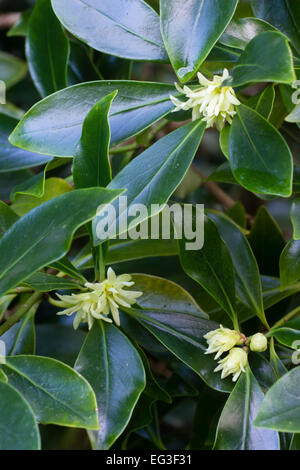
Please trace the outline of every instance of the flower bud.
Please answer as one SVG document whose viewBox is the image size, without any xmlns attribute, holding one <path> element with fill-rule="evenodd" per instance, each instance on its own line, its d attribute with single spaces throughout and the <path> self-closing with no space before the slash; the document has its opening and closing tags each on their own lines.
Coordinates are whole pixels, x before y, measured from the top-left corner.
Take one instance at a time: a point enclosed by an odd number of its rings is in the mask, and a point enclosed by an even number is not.
<svg viewBox="0 0 300 470">
<path fill-rule="evenodd" d="M 241 372 L 245 372 L 245 368 L 248 362 L 248 357 L 247 353 L 244 349 L 240 348 L 233 348 L 226 357 L 218 362 L 219 365 L 215 368 L 214 372 L 222 370 L 221 378 L 223 379 L 227 377 L 228 375 L 232 374 L 233 376 L 232 381 L 235 382 L 238 378 L 240 376 Z"/>
<path fill-rule="evenodd" d="M 218 359 L 223 353 L 228 351 L 235 346 L 243 343 L 245 337 L 236 331 L 231 329 L 225 328 L 220 324 L 220 328 L 209 332 L 203 337 L 206 339 L 209 346 L 204 354 L 208 354 L 217 353 L 214 359 Z"/>
<path fill-rule="evenodd" d="M 268 344 L 267 339 L 264 335 L 260 333 L 257 333 L 251 337 L 250 342 L 250 347 L 251 351 L 260 352 L 262 352 L 266 350 Z"/>
</svg>

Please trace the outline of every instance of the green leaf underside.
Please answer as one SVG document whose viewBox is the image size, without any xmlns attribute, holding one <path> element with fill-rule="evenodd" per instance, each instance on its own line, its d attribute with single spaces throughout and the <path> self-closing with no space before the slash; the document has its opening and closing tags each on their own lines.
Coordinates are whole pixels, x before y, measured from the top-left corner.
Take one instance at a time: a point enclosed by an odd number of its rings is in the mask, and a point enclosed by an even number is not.
<svg viewBox="0 0 300 470">
<path fill-rule="evenodd" d="M 56 14 L 64 26 L 75 36 L 95 49 L 116 56 L 136 60 L 161 61 L 165 62 L 169 60 L 166 54 L 160 32 L 158 15 L 143 0 L 132 0 L 128 2 L 124 0 L 115 0 L 112 4 L 111 0 L 103 0 L 99 2 L 95 0 L 52 0 L 52 5 Z"/>
<path fill-rule="evenodd" d="M 72 157 L 77 144 L 81 136 L 82 125 L 87 113 L 103 97 L 117 90 L 118 94 L 112 104 L 110 115 L 111 145 L 116 144 L 140 132 L 170 112 L 174 106 L 168 95 L 177 93 L 173 85 L 146 82 L 120 81 L 98 81 L 79 84 L 53 94 L 36 104 L 29 110 L 11 135 L 9 140 L 12 144 L 27 150 L 39 152 L 48 155 L 62 157 Z"/>
</svg>

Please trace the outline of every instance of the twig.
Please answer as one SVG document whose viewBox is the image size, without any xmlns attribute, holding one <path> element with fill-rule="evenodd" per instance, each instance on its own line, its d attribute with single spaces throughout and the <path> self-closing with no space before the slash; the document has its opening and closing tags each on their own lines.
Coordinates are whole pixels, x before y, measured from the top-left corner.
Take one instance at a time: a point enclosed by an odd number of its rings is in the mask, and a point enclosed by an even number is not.
<svg viewBox="0 0 300 470">
<path fill-rule="evenodd" d="M 16 22 L 19 18 L 20 17 L 20 13 L 9 13 L 5 14 L 0 14 L 0 29 L 3 30 L 7 30 L 11 28 Z"/>
<path fill-rule="evenodd" d="M 220 202 L 225 209 L 230 209 L 237 203 L 229 196 L 215 183 L 211 181 L 205 181 L 205 176 L 199 168 L 194 164 L 192 164 L 192 167 L 195 172 L 202 178 L 203 182 L 203 186 L 210 194 L 214 196 L 216 200 Z"/>
<path fill-rule="evenodd" d="M 7 319 L 4 324 L 0 326 L 0 336 L 4 334 L 7 331 L 25 315 L 32 307 L 36 305 L 36 309 L 41 301 L 43 294 L 39 292 L 36 292 L 30 296 L 25 303 L 20 306 L 15 312 L 14 314 L 7 318 Z"/>
</svg>

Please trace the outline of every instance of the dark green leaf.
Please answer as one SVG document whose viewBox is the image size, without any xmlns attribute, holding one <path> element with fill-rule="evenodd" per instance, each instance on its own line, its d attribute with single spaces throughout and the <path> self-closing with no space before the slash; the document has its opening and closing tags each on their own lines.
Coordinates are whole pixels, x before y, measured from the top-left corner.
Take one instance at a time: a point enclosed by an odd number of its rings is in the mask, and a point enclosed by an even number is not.
<svg viewBox="0 0 300 470">
<path fill-rule="evenodd" d="M 107 323 L 96 322 L 93 326 L 86 339 L 75 364 L 76 370 L 88 380 L 94 389 L 97 400 L 99 424 L 99 431 L 89 433 L 93 448 L 99 450 L 108 449 L 120 435 L 128 423 L 138 399 L 145 386 L 145 374 L 142 362 L 137 352 L 123 333 L 114 326 Z"/>
<path fill-rule="evenodd" d="M 285 247 L 280 257 L 280 278 L 281 288 L 284 289 L 295 282 L 300 278 L 300 240 L 291 240 Z"/>
<path fill-rule="evenodd" d="M 23 150 L 13 146 L 9 143 L 8 138 L 11 133 L 18 123 L 18 120 L 0 112 L 0 146 L 1 150 L 0 161 L 0 173 L 5 172 L 9 172 L 21 169 L 37 166 L 49 162 L 51 158 L 41 155 Z"/>
<path fill-rule="evenodd" d="M 300 46 L 299 23 L 298 4 L 293 0 L 251 0 L 252 7 L 256 16 L 272 24 L 273 25 L 289 37 L 294 46 L 300 55 Z"/>
<path fill-rule="evenodd" d="M 62 278 L 49 274 L 41 272 L 38 272 L 33 274 L 24 281 L 24 284 L 28 285 L 34 289 L 40 292 L 44 292 L 62 289 L 63 290 L 78 289 L 78 282 L 71 279 L 66 279 Z"/>
<path fill-rule="evenodd" d="M 170 112 L 174 106 L 169 97 L 170 93 L 176 95 L 176 91 L 172 85 L 146 82 L 114 81 L 99 81 L 76 85 L 60 91 L 39 102 L 28 111 L 10 137 L 11 143 L 27 150 L 40 152 L 47 155 L 72 157 L 76 146 L 81 136 L 82 124 L 88 112 L 102 98 L 118 89 L 118 94 L 112 105 L 110 116 L 111 138 L 111 144 L 116 144 L 140 132 Z"/>
<path fill-rule="evenodd" d="M 270 430 L 263 430 L 253 426 L 253 421 L 257 413 L 263 399 L 263 394 L 253 374 L 248 366 L 245 373 L 241 375 L 222 412 L 218 426 L 216 440 L 214 447 L 217 450 L 279 450 L 279 438 L 278 433 Z"/>
<path fill-rule="evenodd" d="M 230 21 L 235 11 L 238 1 L 236 0 L 190 0 L 184 4 L 179 0 L 160 0 L 161 28 L 165 45 L 173 66 L 181 82 L 189 81 L 196 73 L 202 63 L 218 40 Z"/>
<path fill-rule="evenodd" d="M 106 263 L 111 264 L 118 263 L 131 260 L 152 257 L 177 255 L 178 251 L 177 242 L 174 240 L 150 240 L 121 240 L 111 241 L 108 252 L 106 256 Z"/>
<path fill-rule="evenodd" d="M 267 31 L 254 37 L 246 47 L 232 71 L 232 75 L 224 84 L 229 84 L 234 87 L 243 85 L 254 82 L 266 82 L 291 83 L 296 79 L 293 64 L 292 54 L 288 44 L 288 40 L 285 36 L 278 32 L 272 31 Z M 273 59 L 276 55 L 277 65 L 275 68 Z"/>
<path fill-rule="evenodd" d="M 1 294 L 14 287 L 34 272 L 46 265 L 58 260 L 64 256 L 69 248 L 72 236 L 76 229 L 93 218 L 100 204 L 109 204 L 121 191 L 110 191 L 102 189 L 83 189 L 68 193 L 48 201 L 27 214 L 14 224 L 0 241 L 0 290 Z"/>
<path fill-rule="evenodd" d="M 38 427 L 32 410 L 21 394 L 10 385 L 0 381 L 1 412 L 0 425 L 0 450 L 40 450 L 40 439 Z"/>
<path fill-rule="evenodd" d="M 10 206 L 6 205 L 4 202 L 0 201 L 0 238 L 4 237 L 3 236 L 12 225 L 17 221 L 19 217 L 15 213 L 10 207 Z"/>
<path fill-rule="evenodd" d="M 132 0 L 128 2 L 125 0 L 114 0 L 114 2 L 107 0 L 102 0 L 100 3 L 96 0 L 52 0 L 52 5 L 56 14 L 65 27 L 75 36 L 88 44 L 95 49 L 115 56 L 127 58 L 135 60 L 166 61 L 167 57 L 164 48 L 159 26 L 159 18 L 155 11 L 150 8 L 143 0 Z"/>
<path fill-rule="evenodd" d="M 268 120 L 269 119 L 272 112 L 275 98 L 275 92 L 274 85 L 270 85 L 265 88 L 265 89 L 259 96 L 257 103 L 255 108 L 258 113 Z"/>
<path fill-rule="evenodd" d="M 256 314 L 265 325 L 267 324 L 264 312 L 262 297 L 262 291 L 258 268 L 256 260 L 249 244 L 246 238 L 235 224 L 222 213 L 212 212 L 208 212 L 208 217 L 212 219 L 216 224 L 222 238 L 225 242 L 230 252 L 235 270 L 237 295 L 242 302 L 251 310 L 255 312 Z"/>
<path fill-rule="evenodd" d="M 100 218 L 94 218 L 94 239 L 96 244 L 109 237 L 127 231 L 127 227 L 120 227 L 120 222 L 129 211 L 130 207 L 134 204 L 145 204 L 148 214 L 128 217 L 127 226 L 132 228 L 160 212 L 184 177 L 194 157 L 206 127 L 202 120 L 198 120 L 187 124 L 162 138 L 132 161 L 109 183 L 108 189 L 114 189 L 127 188 L 123 195 L 127 197 L 127 213 L 125 207 L 120 207 L 119 199 L 113 204 L 117 216 L 107 224 L 102 227 L 103 223 L 98 226 Z M 151 206 L 157 204 L 156 210 Z"/>
<path fill-rule="evenodd" d="M 38 0 L 29 21 L 28 30 L 26 38 L 26 54 L 32 79 L 41 96 L 46 96 L 67 86 L 67 65 L 69 54 L 69 42 L 65 33 L 59 21 L 53 12 L 50 0 Z"/>
<path fill-rule="evenodd" d="M 234 119 L 231 129 L 229 147 L 230 161 L 234 177 L 244 187 L 250 191 L 265 194 L 276 195 L 286 197 L 291 195 L 292 187 L 293 162 L 291 153 L 287 144 L 275 127 L 274 127 L 254 110 L 241 104 L 237 109 L 237 115 Z"/>
<path fill-rule="evenodd" d="M 186 240 L 184 239 L 179 241 L 180 253 L 180 261 L 185 272 L 198 283 L 217 301 L 230 317 L 233 322 L 236 322 L 235 299 L 235 279 L 234 268 L 231 256 L 225 243 L 221 238 L 215 223 L 205 216 L 204 227 L 204 246 L 199 250 L 186 250 L 185 247 Z"/>
<path fill-rule="evenodd" d="M 20 356 L 8 357 L 3 367 L 10 383 L 21 393 L 31 406 L 38 421 L 44 424 L 56 424 L 74 427 L 81 427 L 91 429 L 98 429 L 98 424 L 96 408 L 96 399 L 91 387 L 86 380 L 70 367 L 60 362 L 53 359 L 37 356 L 28 356 Z"/>
<path fill-rule="evenodd" d="M 284 432 L 300 432 L 300 398 L 299 394 L 300 382 L 300 367 L 296 367 L 287 373 L 276 382 L 271 388 L 266 395 L 254 423 L 255 426 L 272 429 Z"/>
<path fill-rule="evenodd" d="M 26 315 L 22 320 L 14 325 L 5 333 L 1 336 L 1 340 L 5 342 L 7 355 L 34 354 L 35 352 L 35 342 L 36 344 L 35 332 L 34 315 L 36 309 L 32 308 Z"/>
<path fill-rule="evenodd" d="M 240 49 L 245 49 L 246 45 L 256 36 L 265 31 L 275 30 L 275 28 L 271 25 L 264 21 L 256 18 L 249 17 L 247 18 L 240 18 L 232 20 L 223 35 L 221 36 L 220 41 L 224 45 Z"/>
<path fill-rule="evenodd" d="M 282 328 L 271 329 L 269 333 L 270 336 L 274 336 L 280 343 L 286 346 L 292 348 L 293 344 L 296 340 L 300 345 L 300 330 L 287 327 L 280 327 Z"/>
<path fill-rule="evenodd" d="M 96 187 L 100 186 L 105 187 L 110 183 L 112 177 L 109 156 L 110 130 L 108 120 L 108 116 L 112 102 L 118 92 L 116 91 L 105 97 L 94 106 L 89 112 L 84 121 L 83 126 L 81 139 L 76 149 L 74 157 L 73 174 L 75 188 Z"/>
</svg>

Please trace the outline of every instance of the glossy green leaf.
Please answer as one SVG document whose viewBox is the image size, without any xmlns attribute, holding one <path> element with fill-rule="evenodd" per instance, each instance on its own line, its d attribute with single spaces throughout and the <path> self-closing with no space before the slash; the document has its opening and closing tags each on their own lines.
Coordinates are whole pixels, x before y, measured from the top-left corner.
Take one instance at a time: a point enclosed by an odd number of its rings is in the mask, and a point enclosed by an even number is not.
<svg viewBox="0 0 300 470">
<path fill-rule="evenodd" d="M 293 236 L 294 240 L 299 240 L 300 238 L 300 197 L 298 197 L 293 200 L 291 208 L 291 219 L 293 226 Z"/>
<path fill-rule="evenodd" d="M 38 427 L 32 410 L 21 394 L 10 385 L 0 381 L 1 412 L 0 423 L 0 450 L 40 450 L 40 437 Z"/>
<path fill-rule="evenodd" d="M 103 228 L 99 225 L 99 218 L 96 217 L 93 223 L 94 227 L 94 237 L 95 243 L 99 243 L 115 233 L 119 234 L 127 231 L 128 227 L 133 228 L 147 218 L 151 217 L 160 212 L 184 177 L 196 153 L 206 127 L 203 121 L 198 120 L 187 124 L 162 138 L 132 161 L 116 176 L 108 186 L 108 189 L 114 189 L 127 188 L 123 195 L 127 197 L 127 209 L 119 204 L 119 199 L 113 204 L 116 214 L 116 218 L 112 219 Z M 147 209 L 147 214 L 131 216 L 129 212 L 130 208 L 134 204 L 144 204 Z M 119 226 L 128 212 L 127 227 Z M 156 209 L 151 206 L 155 204 L 157 205 Z M 139 175 L 143 175 L 142 179 Z"/>
<path fill-rule="evenodd" d="M 15 212 L 6 204 L 2 201 L 0 201 L 0 239 L 2 238 L 7 231 L 18 219 L 19 218 Z"/>
<path fill-rule="evenodd" d="M 107 0 L 102 0 L 100 3 L 96 0 L 52 0 L 52 5 L 55 13 L 63 24 L 74 36 L 88 44 L 95 49 L 116 56 L 136 60 L 161 61 L 166 61 L 167 57 L 164 48 L 159 26 L 159 18 L 155 11 L 142 0 L 132 0 L 128 2 L 124 0 L 114 0 L 114 2 Z"/>
<path fill-rule="evenodd" d="M 9 37 L 18 36 L 26 36 L 28 28 L 28 24 L 31 13 L 31 9 L 27 10 L 26 10 L 20 14 L 20 16 L 13 26 L 10 29 L 7 33 L 8 38 Z"/>
<path fill-rule="evenodd" d="M 78 289 L 79 282 L 71 279 L 67 279 L 58 277 L 53 275 L 41 272 L 38 272 L 33 274 L 24 281 L 24 285 L 32 287 L 34 290 L 38 290 L 40 292 L 44 292 L 62 289 L 63 290 Z"/>
<path fill-rule="evenodd" d="M 69 42 L 65 33 L 59 21 L 53 12 L 50 0 L 38 0 L 30 17 L 26 39 L 26 54 L 31 76 L 35 85 L 42 97 L 46 96 L 67 86 L 67 65 L 69 54 Z"/>
<path fill-rule="evenodd" d="M 37 193 L 40 189 L 44 190 L 42 197 L 33 195 L 30 195 L 30 191 L 26 193 L 19 192 L 15 193 L 14 201 L 11 207 L 15 211 L 17 215 L 22 216 L 24 215 L 33 209 L 54 198 L 67 193 L 71 192 L 73 189 L 71 185 L 67 183 L 63 178 L 57 178 L 53 177 L 46 180 L 43 188 L 36 187 Z M 34 187 L 33 190 L 34 193 Z"/>
<path fill-rule="evenodd" d="M 6 88 L 8 89 L 20 81 L 24 78 L 27 72 L 27 65 L 23 60 L 1 51 L 0 54 L 0 80 L 5 82 Z"/>
<path fill-rule="evenodd" d="M 229 140 L 231 127 L 227 125 L 228 126 L 224 126 L 224 127 L 220 133 L 219 140 L 220 147 L 225 157 L 229 160 Z"/>
<path fill-rule="evenodd" d="M 288 347 L 293 348 L 293 344 L 296 340 L 298 346 L 300 343 L 300 330 L 287 327 L 283 327 L 270 330 L 269 334 L 270 336 L 274 336 L 280 343 Z"/>
<path fill-rule="evenodd" d="M 275 97 L 275 92 L 274 85 L 270 85 L 265 88 L 265 89 L 259 96 L 257 103 L 255 108 L 258 113 L 266 119 L 268 120 L 270 118 L 273 108 Z"/>
<path fill-rule="evenodd" d="M 56 262 L 50 264 L 50 268 L 51 267 L 68 275 L 73 278 L 85 283 L 86 279 L 77 269 L 69 260 L 67 257 L 63 257 L 63 258 Z"/>
<path fill-rule="evenodd" d="M 212 355 L 204 355 L 208 342 L 202 337 L 209 331 L 218 328 L 218 324 L 208 320 L 195 301 L 182 287 L 168 280 L 153 276 L 137 274 L 133 276 L 135 289 L 144 293 L 138 300 L 138 304 L 143 308 L 130 310 L 130 316 L 136 320 L 181 361 L 186 364 L 201 377 L 211 387 L 221 391 L 228 392 L 232 390 L 232 383 L 230 379 L 221 380 L 220 375 L 213 372 L 216 365 Z"/>
<path fill-rule="evenodd" d="M 56 424 L 73 427 L 79 427 L 91 429 L 98 429 L 98 424 L 96 406 L 96 399 L 91 387 L 86 380 L 70 367 L 60 362 L 53 359 L 37 356 L 33 356 L 19 355 L 21 356 L 8 357 L 6 363 L 3 367 L 10 384 L 14 387 L 21 393 L 31 406 L 38 421 L 44 424 Z"/>
<path fill-rule="evenodd" d="M 129 421 L 138 399 L 145 386 L 145 373 L 142 362 L 137 352 L 125 335 L 114 326 L 104 322 L 96 322 L 86 338 L 75 365 L 76 370 L 88 380 L 94 389 L 97 400 L 99 424 L 99 431 L 89 433 L 93 448 L 99 450 L 109 449 L 125 428 Z"/>
<path fill-rule="evenodd" d="M 282 290 L 300 279 L 300 240 L 291 240 L 285 247 L 280 257 L 280 279 Z"/>
<path fill-rule="evenodd" d="M 189 313 L 174 311 L 171 307 L 162 309 L 153 309 L 141 310 L 135 309 L 131 311 L 132 318 L 136 320 L 181 361 L 187 365 L 195 372 L 211 387 L 217 390 L 228 393 L 232 388 L 232 383 L 230 379 L 222 380 L 219 374 L 213 372 L 217 365 L 212 356 L 208 356 L 204 354 L 207 347 L 207 344 L 203 337 L 207 333 L 212 330 L 218 328 L 219 325 L 206 319 L 201 316 Z"/>
<path fill-rule="evenodd" d="M 118 92 L 114 92 L 103 98 L 90 110 L 84 121 L 83 126 L 81 139 L 76 149 L 74 157 L 73 172 L 74 183 L 76 188 L 95 187 L 101 186 L 104 187 L 110 183 L 112 177 L 109 156 L 110 132 L 108 117 L 112 102 Z"/>
<path fill-rule="evenodd" d="M 205 179 L 208 181 L 212 181 L 230 184 L 237 184 L 237 182 L 233 176 L 232 171 L 230 167 L 230 165 L 226 160 L 226 162 L 222 164 L 212 173 Z"/>
<path fill-rule="evenodd" d="M 25 150 L 15 147 L 9 143 L 8 138 L 11 133 L 18 123 L 18 120 L 0 112 L 0 146 L 1 150 L 0 159 L 0 173 L 13 171 L 36 166 L 49 162 L 51 158 L 35 153 L 25 151 Z"/>
<path fill-rule="evenodd" d="M 232 71 L 232 76 L 223 84 L 227 83 L 234 87 L 243 85 L 254 82 L 267 82 L 292 83 L 296 78 L 293 66 L 292 54 L 288 44 L 288 40 L 285 36 L 278 32 L 272 31 L 267 31 L 254 37 L 246 47 Z M 278 61 L 275 68 L 273 59 L 274 55 Z"/>
<path fill-rule="evenodd" d="M 265 194 L 276 195 L 286 197 L 290 196 L 292 191 L 292 185 L 293 165 L 291 153 L 287 144 L 279 132 L 267 121 L 255 111 L 241 104 L 237 109 L 237 115 L 234 119 L 231 129 L 229 147 L 230 161 L 233 174 L 237 181 L 244 187 L 250 191 Z"/>
<path fill-rule="evenodd" d="M 256 16 L 270 23 L 289 37 L 292 43 L 300 55 L 300 46 L 299 23 L 298 4 L 293 0 L 251 0 L 252 7 L 255 15 Z"/>
<path fill-rule="evenodd" d="M 161 29 L 165 45 L 172 64 L 181 82 L 189 81 L 196 73 L 202 63 L 218 40 L 230 21 L 235 11 L 237 4 L 237 0 L 188 0 L 183 4 L 181 0 L 160 0 Z"/>
<path fill-rule="evenodd" d="M 211 211 L 206 214 L 216 223 L 220 234 L 229 249 L 235 270 L 236 284 L 236 291 L 239 298 L 249 309 L 254 311 L 264 324 L 267 324 L 265 316 L 262 299 L 262 291 L 260 278 L 257 263 L 248 241 L 236 225 L 228 218 L 221 213 Z"/>
<path fill-rule="evenodd" d="M 255 426 L 272 429 L 284 432 L 300 432 L 300 398 L 299 394 L 300 384 L 300 367 L 296 367 L 287 373 L 276 382 L 267 393 L 264 399 L 258 414 L 254 422 Z"/>
<path fill-rule="evenodd" d="M 246 229 L 247 223 L 247 215 L 244 207 L 242 203 L 238 201 L 236 204 L 226 211 L 226 215 L 238 225 L 244 229 Z"/>
<path fill-rule="evenodd" d="M 244 18 L 238 18 L 231 21 L 226 30 L 223 34 L 219 40 L 224 45 L 240 49 L 245 49 L 246 45 L 255 37 L 260 34 L 266 31 L 271 31 L 276 29 L 271 25 L 264 21 L 259 19 L 250 17 Z"/>
<path fill-rule="evenodd" d="M 270 430 L 264 430 L 257 428 L 253 425 L 253 421 L 257 413 L 263 399 L 263 393 L 248 365 L 245 373 L 241 375 L 222 412 L 218 425 L 216 439 L 214 447 L 215 450 L 279 450 L 280 446 L 278 433 Z"/>
<path fill-rule="evenodd" d="M 178 251 L 177 242 L 174 240 L 150 240 L 116 240 L 111 242 L 109 248 L 106 258 L 107 263 L 110 264 L 118 263 L 131 260 L 150 257 L 178 255 Z"/>
<path fill-rule="evenodd" d="M 35 332 L 34 316 L 36 308 L 32 308 L 19 322 L 14 325 L 6 332 L 1 336 L 1 340 L 5 342 L 6 348 L 6 355 L 35 354 L 35 345 L 36 341 Z"/>
<path fill-rule="evenodd" d="M 180 254 L 180 261 L 183 268 L 186 273 L 203 287 L 221 306 L 230 317 L 233 322 L 236 322 L 235 297 L 235 276 L 233 262 L 229 251 L 225 243 L 222 239 L 214 222 L 205 217 L 204 228 L 204 246 L 199 250 L 185 250 L 186 239 L 179 240 Z"/>
<path fill-rule="evenodd" d="M 50 200 L 27 214 L 14 224 L 0 241 L 0 294 L 4 293 L 25 279 L 31 274 L 44 266 L 60 259 L 66 254 L 69 248 L 72 236 L 76 229 L 93 218 L 100 204 L 109 204 L 121 191 L 110 191 L 102 189 L 84 189 L 71 192 Z M 18 243 L 21 237 L 23 243 Z"/>
<path fill-rule="evenodd" d="M 73 86 L 49 96 L 32 107 L 25 115 L 10 137 L 11 144 L 32 151 L 40 152 L 47 155 L 72 157 L 76 146 L 81 136 L 82 124 L 88 112 L 102 98 L 118 89 L 118 94 L 112 104 L 110 116 L 111 138 L 111 144 L 116 144 L 140 132 L 170 112 L 174 106 L 169 97 L 170 93 L 176 95 L 176 91 L 173 85 L 145 82 L 123 81 L 100 81 L 85 83 Z"/>
</svg>

